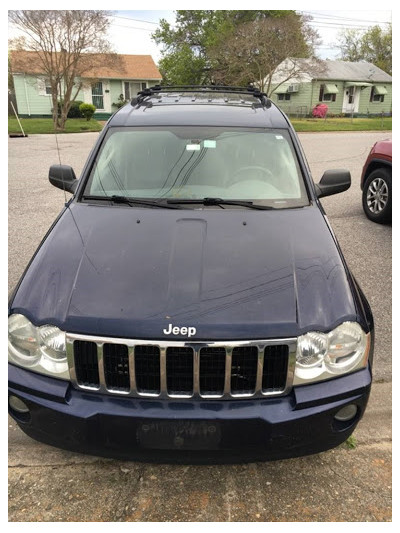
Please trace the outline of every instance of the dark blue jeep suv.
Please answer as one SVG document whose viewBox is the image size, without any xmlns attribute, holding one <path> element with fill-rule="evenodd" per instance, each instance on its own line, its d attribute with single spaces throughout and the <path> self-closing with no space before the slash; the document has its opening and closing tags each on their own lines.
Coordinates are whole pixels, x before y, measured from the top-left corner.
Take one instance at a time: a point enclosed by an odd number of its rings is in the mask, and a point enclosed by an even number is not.
<svg viewBox="0 0 400 533">
<path fill-rule="evenodd" d="M 9 411 L 23 431 L 35 439 L 70 450 L 105 456 L 158 461 L 205 462 L 265 460 L 311 454 L 337 446 L 353 432 L 365 409 L 370 391 L 373 348 L 373 320 L 368 303 L 348 268 L 320 202 L 321 197 L 347 190 L 351 177 L 347 170 L 328 170 L 315 185 L 297 137 L 288 119 L 264 94 L 253 88 L 214 87 L 154 87 L 143 91 L 107 122 L 78 181 L 71 167 L 62 164 L 50 167 L 49 182 L 74 194 L 41 243 L 9 301 Z"/>
</svg>

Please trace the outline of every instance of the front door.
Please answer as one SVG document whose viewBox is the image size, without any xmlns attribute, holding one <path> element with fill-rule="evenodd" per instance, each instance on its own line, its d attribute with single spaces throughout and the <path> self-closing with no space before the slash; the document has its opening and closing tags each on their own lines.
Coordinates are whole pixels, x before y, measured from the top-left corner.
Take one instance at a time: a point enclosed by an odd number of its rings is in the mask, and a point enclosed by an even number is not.
<svg viewBox="0 0 400 533">
<path fill-rule="evenodd" d="M 359 108 L 360 94 L 360 87 L 352 86 L 348 86 L 350 87 L 345 87 L 344 91 L 344 95 L 342 113 L 357 113 Z"/>
</svg>

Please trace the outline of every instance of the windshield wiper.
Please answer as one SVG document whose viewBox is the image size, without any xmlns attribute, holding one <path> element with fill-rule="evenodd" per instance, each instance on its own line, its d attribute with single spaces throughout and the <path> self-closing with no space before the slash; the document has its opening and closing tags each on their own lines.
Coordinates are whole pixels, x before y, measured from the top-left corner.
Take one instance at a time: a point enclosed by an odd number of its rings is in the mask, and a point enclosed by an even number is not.
<svg viewBox="0 0 400 533">
<path fill-rule="evenodd" d="M 161 208 L 176 209 L 181 209 L 179 206 L 167 205 L 164 201 L 162 202 L 136 198 L 116 195 L 110 196 L 106 196 L 84 195 L 82 198 L 85 200 L 102 200 L 111 201 L 114 203 L 121 203 L 133 206 L 137 205 L 141 205 Z"/>
<path fill-rule="evenodd" d="M 225 200 L 221 198 L 214 198 L 210 198 L 196 199 L 180 199 L 176 198 L 167 200 L 167 204 L 202 204 L 208 206 L 234 205 L 247 207 L 253 209 L 265 210 L 269 210 L 276 209 L 273 207 L 259 204 L 255 204 L 251 201 L 231 200 Z"/>
</svg>

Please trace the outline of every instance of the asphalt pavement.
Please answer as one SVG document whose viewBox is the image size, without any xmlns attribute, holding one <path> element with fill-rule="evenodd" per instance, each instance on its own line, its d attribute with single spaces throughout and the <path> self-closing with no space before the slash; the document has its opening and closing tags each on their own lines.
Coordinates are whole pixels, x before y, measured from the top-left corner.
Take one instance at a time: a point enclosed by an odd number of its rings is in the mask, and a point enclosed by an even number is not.
<svg viewBox="0 0 400 533">
<path fill-rule="evenodd" d="M 374 380 L 370 403 L 355 433 L 357 444 L 353 450 L 344 445 L 333 450 L 312 456 L 269 463 L 255 463 L 244 465 L 202 466 L 157 465 L 101 459 L 62 451 L 30 440 L 9 418 L 9 521 L 16 521 L 292 521 L 378 521 L 391 521 L 391 227 L 371 223 L 363 214 L 359 184 L 361 168 L 374 141 L 391 137 L 391 132 L 348 132 L 342 133 L 308 133 L 299 135 L 315 181 L 319 180 L 325 169 L 349 168 L 353 179 L 351 189 L 343 194 L 323 199 L 323 203 L 346 260 L 370 302 L 374 314 L 376 329 Z M 60 162 L 73 166 L 78 177 L 98 133 L 57 135 L 60 152 L 58 156 L 55 135 L 41 135 L 9 139 L 9 289 L 15 285 L 39 243 L 63 206 L 64 193 L 50 185 L 47 178 L 49 165 Z"/>
</svg>

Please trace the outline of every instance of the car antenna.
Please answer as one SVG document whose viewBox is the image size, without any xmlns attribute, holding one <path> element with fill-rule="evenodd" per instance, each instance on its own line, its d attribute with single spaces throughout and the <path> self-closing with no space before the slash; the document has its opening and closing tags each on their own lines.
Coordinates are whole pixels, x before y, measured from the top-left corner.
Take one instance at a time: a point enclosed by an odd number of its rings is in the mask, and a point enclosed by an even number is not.
<svg viewBox="0 0 400 533">
<path fill-rule="evenodd" d="M 56 125 L 57 124 L 53 123 L 57 149 L 58 158 L 61 171 L 61 174 L 63 186 L 64 195 L 65 205 L 67 204 L 67 198 L 64 180 L 63 173 L 63 169 L 61 161 L 60 148 L 59 149 L 58 138 L 56 129 Z"/>
</svg>

